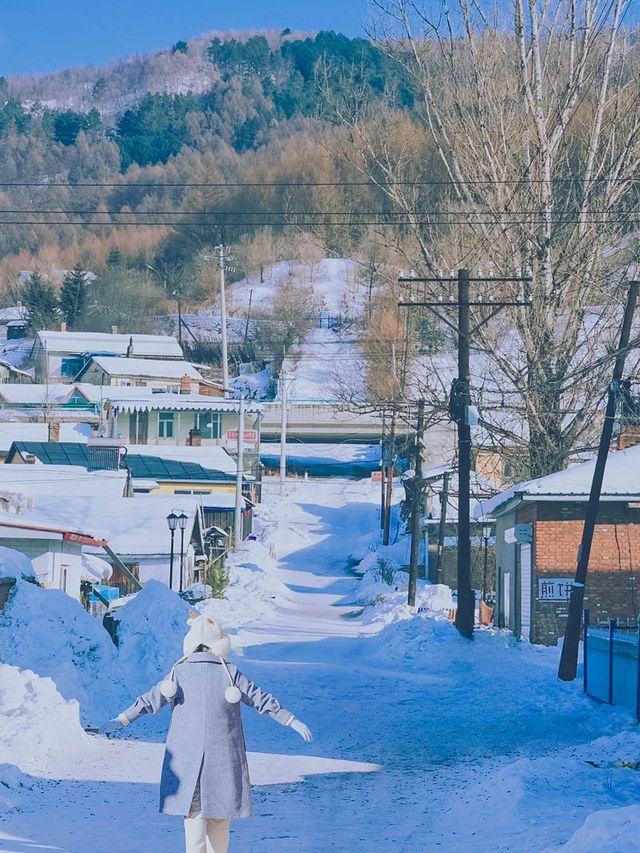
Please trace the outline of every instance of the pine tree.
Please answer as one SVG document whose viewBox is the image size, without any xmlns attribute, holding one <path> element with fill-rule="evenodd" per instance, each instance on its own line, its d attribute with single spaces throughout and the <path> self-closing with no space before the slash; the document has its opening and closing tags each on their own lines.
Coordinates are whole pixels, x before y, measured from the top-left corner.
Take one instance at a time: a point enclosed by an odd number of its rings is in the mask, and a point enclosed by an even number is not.
<svg viewBox="0 0 640 853">
<path fill-rule="evenodd" d="M 34 272 L 23 288 L 21 294 L 21 300 L 23 304 L 32 330 L 37 331 L 49 328 L 56 322 L 59 309 L 57 297 L 52 286 L 44 281 L 38 272 Z"/>
<path fill-rule="evenodd" d="M 83 314 L 86 302 L 87 288 L 86 273 L 78 263 L 73 270 L 64 277 L 60 293 L 60 309 L 63 316 L 69 327 L 73 328 L 79 317 Z"/>
</svg>

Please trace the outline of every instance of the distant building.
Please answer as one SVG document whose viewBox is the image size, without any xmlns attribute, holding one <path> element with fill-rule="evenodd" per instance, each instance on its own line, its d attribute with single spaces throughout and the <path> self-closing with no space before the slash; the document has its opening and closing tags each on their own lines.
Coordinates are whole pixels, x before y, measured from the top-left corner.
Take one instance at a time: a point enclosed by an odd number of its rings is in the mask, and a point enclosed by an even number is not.
<svg viewBox="0 0 640 853">
<path fill-rule="evenodd" d="M 36 381 L 73 382 L 91 361 L 92 357 L 97 355 L 173 361 L 184 361 L 183 351 L 175 337 L 154 335 L 81 332 L 64 331 L 39 331 L 35 339 L 32 356 L 35 364 Z"/>
<path fill-rule="evenodd" d="M 482 513 L 496 520 L 496 554 L 497 592 L 495 625 L 509 629 L 518 636 L 536 643 L 553 644 L 564 634 L 569 594 L 575 571 L 595 462 L 592 460 L 542 478 L 518 484 L 484 503 Z M 640 445 L 608 454 L 600 504 L 590 558 L 585 604 L 590 609 L 592 623 L 604 622 L 610 618 L 636 620 L 640 607 Z"/>
<path fill-rule="evenodd" d="M 198 394 L 206 391 L 208 395 L 223 397 L 223 388 L 205 380 L 195 367 L 184 360 L 176 361 L 106 356 L 93 356 L 78 375 L 79 381 L 101 386 L 139 387 L 148 388 L 158 392 L 190 394 Z"/>
</svg>

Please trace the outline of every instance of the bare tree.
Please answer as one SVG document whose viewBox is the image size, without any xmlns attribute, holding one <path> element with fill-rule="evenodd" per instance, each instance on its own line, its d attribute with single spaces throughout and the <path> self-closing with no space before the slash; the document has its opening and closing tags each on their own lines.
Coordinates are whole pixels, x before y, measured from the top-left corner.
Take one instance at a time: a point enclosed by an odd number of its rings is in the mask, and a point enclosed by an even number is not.
<svg viewBox="0 0 640 853">
<path fill-rule="evenodd" d="M 415 113 L 374 115 L 349 91 L 336 106 L 337 117 L 346 129 L 340 153 L 371 180 L 413 239 L 407 262 L 434 276 L 451 266 L 493 266 L 497 273 L 529 272 L 531 308 L 515 308 L 477 332 L 482 368 L 475 397 L 484 409 L 485 423 L 501 441 L 527 443 L 531 476 L 558 469 L 573 449 L 592 442 L 593 419 L 604 392 L 624 295 L 622 285 L 634 208 L 634 185 L 640 164 L 640 112 L 638 108 L 638 60 L 623 20 L 631 0 L 509 0 L 490 9 L 479 0 L 443 0 L 439 19 L 433 20 L 419 0 L 373 0 L 380 13 L 377 41 L 404 66 L 415 87 Z M 504 413 L 520 415 L 526 429 L 517 427 Z"/>
</svg>

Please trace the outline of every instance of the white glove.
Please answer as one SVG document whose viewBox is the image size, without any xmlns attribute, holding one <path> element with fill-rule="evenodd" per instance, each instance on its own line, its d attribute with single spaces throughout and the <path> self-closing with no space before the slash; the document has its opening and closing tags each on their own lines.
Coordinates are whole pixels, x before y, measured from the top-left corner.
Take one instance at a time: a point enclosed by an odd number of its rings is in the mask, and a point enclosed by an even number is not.
<svg viewBox="0 0 640 853">
<path fill-rule="evenodd" d="M 122 722 L 119 718 L 115 718 L 108 721 L 100 730 L 102 734 L 107 735 L 112 734 L 120 729 L 124 727 Z"/>
<path fill-rule="evenodd" d="M 303 739 L 307 743 L 311 743 L 313 740 L 313 736 L 311 732 L 306 725 L 299 720 L 294 718 L 290 724 L 290 727 L 298 733 Z"/>
</svg>

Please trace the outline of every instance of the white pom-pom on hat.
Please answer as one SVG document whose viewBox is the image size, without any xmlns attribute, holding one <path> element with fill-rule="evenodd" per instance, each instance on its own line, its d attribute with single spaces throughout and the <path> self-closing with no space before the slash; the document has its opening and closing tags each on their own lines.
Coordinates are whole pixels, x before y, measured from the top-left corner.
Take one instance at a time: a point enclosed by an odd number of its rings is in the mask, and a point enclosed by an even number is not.
<svg viewBox="0 0 640 853">
<path fill-rule="evenodd" d="M 160 685 L 160 692 L 165 698 L 170 699 L 174 698 L 177 692 L 177 684 L 171 677 L 162 681 Z"/>
<path fill-rule="evenodd" d="M 225 700 L 231 704 L 237 704 L 241 699 L 242 694 L 238 687 L 234 685 L 231 685 L 225 689 Z"/>
</svg>

